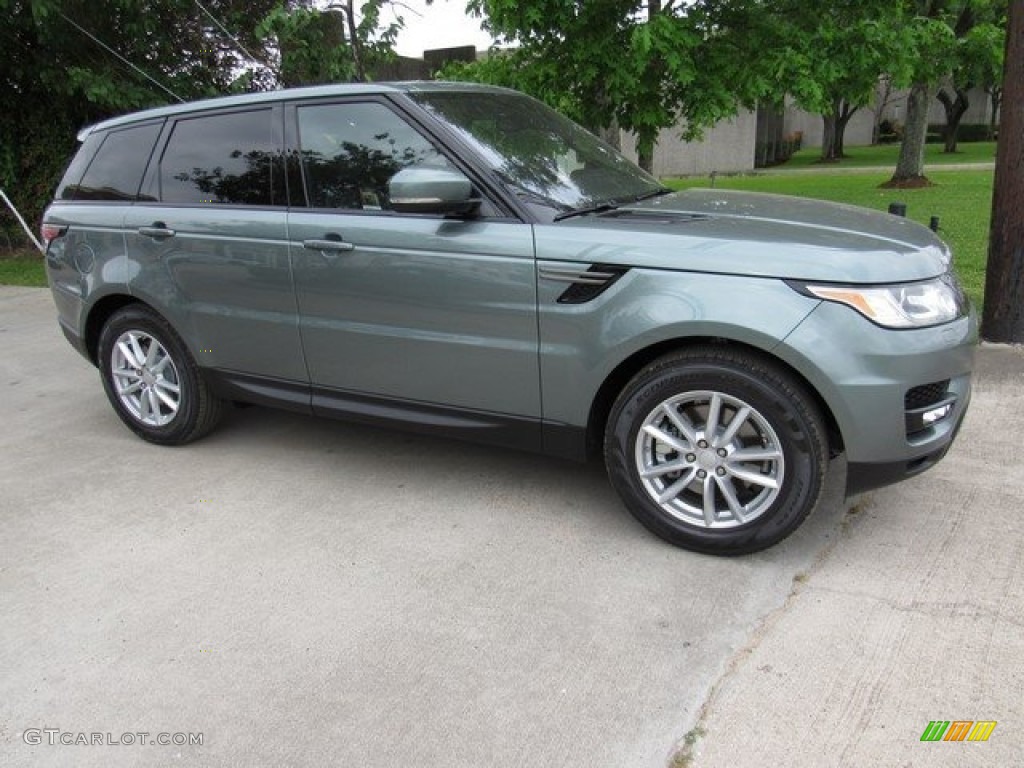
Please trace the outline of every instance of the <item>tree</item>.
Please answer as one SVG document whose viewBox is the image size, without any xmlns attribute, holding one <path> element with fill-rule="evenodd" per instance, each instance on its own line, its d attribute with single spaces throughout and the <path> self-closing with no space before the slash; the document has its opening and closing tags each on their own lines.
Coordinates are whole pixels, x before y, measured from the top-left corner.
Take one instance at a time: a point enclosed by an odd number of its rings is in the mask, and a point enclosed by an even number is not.
<svg viewBox="0 0 1024 768">
<path fill-rule="evenodd" d="M 394 4 L 385 0 L 368 0 L 357 10 L 354 0 L 344 0 L 321 9 L 314 7 L 309 0 L 297 3 L 281 3 L 271 10 L 256 28 L 256 35 L 269 46 L 273 54 L 277 80 L 286 87 L 321 83 L 355 81 L 362 82 L 369 80 L 375 67 L 394 58 L 394 44 L 403 21 L 396 14 L 394 22 L 381 27 L 381 9 Z"/>
<path fill-rule="evenodd" d="M 187 100 L 298 83 L 367 78 L 373 64 L 389 56 L 401 19 L 379 29 L 384 0 L 369 0 L 357 9 L 353 0 L 346 0 L 319 12 L 310 0 L 153 0 L 0 0 L 5 23 L 0 29 L 0 86 L 4 91 L 5 109 L 0 112 L 0 183 L 31 220 L 39 218 L 73 149 L 79 128 L 112 115 L 181 100 Z"/>
<path fill-rule="evenodd" d="M 75 135 L 85 125 L 115 114 L 183 99 L 197 98 L 268 85 L 265 68 L 241 51 L 238 43 L 251 50 L 260 48 L 247 26 L 252 15 L 266 12 L 271 0 L 210 0 L 204 4 L 217 23 L 187 0 L 152 2 L 62 0 L 0 0 L 4 23 L 0 30 L 0 84 L 6 107 L 0 113 L 0 184 L 30 220 L 39 218 L 75 145 Z M 216 24 L 230 30 L 236 39 L 229 38 Z"/>
<path fill-rule="evenodd" d="M 790 95 L 802 109 L 822 115 L 824 125 L 821 161 L 838 161 L 843 155 L 845 128 L 857 110 L 869 104 L 875 96 L 878 83 L 901 53 L 900 38 L 896 33 L 899 18 L 898 9 L 890 0 L 869 0 L 858 3 L 823 3 L 809 12 L 805 3 L 795 3 L 791 0 L 775 0 L 767 4 L 766 10 L 771 20 L 771 38 L 763 52 L 751 52 L 773 73 L 778 87 L 776 100 Z"/>
<path fill-rule="evenodd" d="M 884 113 L 886 109 L 893 101 L 893 83 L 891 74 L 884 74 L 880 79 L 875 100 L 872 107 L 873 116 L 872 145 L 876 145 L 880 142 L 881 128 Z"/>
<path fill-rule="evenodd" d="M 951 52 L 955 46 L 955 34 L 949 23 L 949 9 L 943 0 L 907 0 L 904 4 L 905 23 L 900 30 L 903 35 L 903 45 L 906 52 L 905 70 L 895 77 L 897 84 L 910 84 L 902 141 L 895 171 L 891 179 L 882 187 L 903 187 L 926 186 L 931 184 L 924 175 L 924 151 L 926 139 L 928 110 L 935 84 L 948 70 Z M 961 7 L 971 0 L 960 0 Z"/>
<path fill-rule="evenodd" d="M 990 240 L 987 270 L 982 335 L 988 341 L 1024 343 L 1024 206 L 1020 205 L 1024 197 L 1024 0 L 1010 0 L 1007 25 L 1002 112 L 1002 124 L 997 151 Z"/>
<path fill-rule="evenodd" d="M 758 0 L 603 0 L 592 2 L 565 0 L 469 0 L 470 11 L 485 17 L 485 25 L 501 44 L 514 45 L 514 50 L 493 55 L 487 61 L 448 68 L 444 76 L 510 85 L 532 94 L 565 112 L 596 133 L 616 123 L 636 135 L 641 165 L 651 170 L 654 144 L 659 130 L 685 122 L 684 137 L 697 138 L 704 128 L 735 114 L 740 105 L 752 106 L 768 90 L 767 73 L 749 65 L 750 38 L 763 27 Z"/>
<path fill-rule="evenodd" d="M 945 153 L 956 153 L 958 131 L 961 120 L 970 105 L 969 92 L 978 85 L 990 90 L 1000 80 L 1003 64 L 1006 7 L 1004 3 L 975 0 L 962 8 L 954 27 L 956 43 L 952 58 L 950 75 L 939 89 L 936 96 L 943 106 L 946 120 L 943 132 Z"/>
</svg>

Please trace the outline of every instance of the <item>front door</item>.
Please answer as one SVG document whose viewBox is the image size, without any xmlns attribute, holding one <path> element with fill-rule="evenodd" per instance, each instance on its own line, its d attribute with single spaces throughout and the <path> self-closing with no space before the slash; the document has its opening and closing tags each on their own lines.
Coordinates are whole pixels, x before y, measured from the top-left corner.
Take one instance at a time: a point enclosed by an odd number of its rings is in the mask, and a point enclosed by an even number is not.
<svg viewBox="0 0 1024 768">
<path fill-rule="evenodd" d="M 382 100 L 306 104 L 293 109 L 306 209 L 295 208 L 295 189 L 287 222 L 300 318 L 300 332 L 314 393 L 314 406 L 330 407 L 331 400 L 364 395 L 399 408 L 439 406 L 454 411 L 504 415 L 532 421 L 540 418 L 535 266 L 531 225 L 485 215 L 467 221 L 428 215 L 401 215 L 389 209 L 386 182 L 400 169 L 413 164 L 450 165 L 434 144 Z"/>
</svg>

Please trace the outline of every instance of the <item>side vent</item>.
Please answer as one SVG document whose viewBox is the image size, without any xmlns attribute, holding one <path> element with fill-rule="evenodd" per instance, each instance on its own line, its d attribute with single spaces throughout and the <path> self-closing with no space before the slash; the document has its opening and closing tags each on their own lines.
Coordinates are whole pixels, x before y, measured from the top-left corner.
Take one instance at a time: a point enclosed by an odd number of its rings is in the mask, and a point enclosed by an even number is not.
<svg viewBox="0 0 1024 768">
<path fill-rule="evenodd" d="M 552 281 L 570 283 L 569 287 L 558 297 L 557 302 L 561 304 L 581 304 L 591 301 L 606 290 L 628 271 L 627 267 L 599 264 L 594 264 L 589 269 L 567 268 L 541 268 L 540 278 Z"/>
</svg>

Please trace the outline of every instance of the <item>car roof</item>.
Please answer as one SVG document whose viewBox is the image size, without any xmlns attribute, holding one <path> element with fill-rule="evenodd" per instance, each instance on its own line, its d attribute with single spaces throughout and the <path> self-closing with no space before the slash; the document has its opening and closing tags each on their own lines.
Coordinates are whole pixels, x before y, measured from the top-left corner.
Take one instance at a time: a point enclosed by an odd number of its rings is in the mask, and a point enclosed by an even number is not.
<svg viewBox="0 0 1024 768">
<path fill-rule="evenodd" d="M 206 99 L 159 107 L 114 117 L 81 129 L 77 140 L 82 141 L 92 133 L 138 122 L 178 115 L 237 106 L 245 106 L 303 99 L 356 95 L 376 95 L 392 93 L 431 92 L 477 92 L 510 93 L 509 89 L 475 83 L 444 81 L 405 81 L 366 83 L 335 84 L 257 92 Z"/>
</svg>

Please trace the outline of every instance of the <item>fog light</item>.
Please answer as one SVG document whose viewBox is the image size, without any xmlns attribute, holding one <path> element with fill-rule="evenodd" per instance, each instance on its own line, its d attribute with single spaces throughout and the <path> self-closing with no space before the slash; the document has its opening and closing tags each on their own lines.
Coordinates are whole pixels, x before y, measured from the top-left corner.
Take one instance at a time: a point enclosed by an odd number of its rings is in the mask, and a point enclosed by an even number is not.
<svg viewBox="0 0 1024 768">
<path fill-rule="evenodd" d="M 948 403 L 939 407 L 926 411 L 922 415 L 922 420 L 925 425 L 930 425 L 944 418 L 953 410 L 953 403 Z"/>
</svg>

